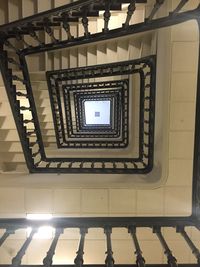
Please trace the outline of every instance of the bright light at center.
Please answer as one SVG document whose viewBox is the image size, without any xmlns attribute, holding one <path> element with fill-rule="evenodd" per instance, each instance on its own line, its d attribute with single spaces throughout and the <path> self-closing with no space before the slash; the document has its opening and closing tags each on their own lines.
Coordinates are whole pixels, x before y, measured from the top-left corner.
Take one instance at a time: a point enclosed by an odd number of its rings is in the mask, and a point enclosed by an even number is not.
<svg viewBox="0 0 200 267">
<path fill-rule="evenodd" d="M 53 236 L 55 229 L 53 227 L 49 226 L 43 226 L 39 227 L 37 232 L 34 234 L 33 239 L 51 239 Z M 52 219 L 52 214 L 27 214 L 26 216 L 27 220 L 48 220 Z M 27 235 L 29 236 L 33 228 L 29 227 L 27 229 Z"/>
<path fill-rule="evenodd" d="M 85 117 L 86 125 L 109 125 L 110 123 L 110 101 L 107 100 L 103 101 L 98 101 L 100 100 L 93 101 L 89 100 L 84 102 L 85 112 Z"/>
<path fill-rule="evenodd" d="M 52 214 L 27 214 L 26 217 L 28 220 L 48 220 L 52 219 Z"/>
<path fill-rule="evenodd" d="M 49 226 L 41 226 L 43 227 L 39 227 L 37 232 L 34 234 L 33 239 L 51 239 L 53 237 L 55 230 L 53 227 Z M 29 226 L 27 229 L 27 235 L 29 236 L 32 230 L 31 226 L 30 228 Z"/>
</svg>

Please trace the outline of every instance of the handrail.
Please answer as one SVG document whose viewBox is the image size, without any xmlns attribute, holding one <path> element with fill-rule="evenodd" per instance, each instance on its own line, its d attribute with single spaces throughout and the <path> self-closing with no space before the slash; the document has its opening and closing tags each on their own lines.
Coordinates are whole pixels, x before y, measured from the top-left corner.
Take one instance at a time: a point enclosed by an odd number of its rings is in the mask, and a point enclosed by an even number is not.
<svg viewBox="0 0 200 267">
<path fill-rule="evenodd" d="M 114 228 L 114 227 L 118 228 L 125 227 L 127 228 L 131 226 L 140 227 L 151 227 L 155 226 L 164 227 L 188 226 L 196 226 L 197 222 L 195 221 L 193 217 L 185 217 L 181 216 L 177 217 L 164 216 L 152 217 L 141 217 L 136 217 L 83 217 L 79 218 L 77 217 L 73 218 L 67 217 L 53 218 L 49 220 L 28 220 L 24 218 L 8 218 L 0 219 L 0 229 L 9 228 L 13 229 L 17 229 L 31 227 L 36 228 L 48 225 L 57 228 L 99 228 L 110 227 Z"/>
</svg>

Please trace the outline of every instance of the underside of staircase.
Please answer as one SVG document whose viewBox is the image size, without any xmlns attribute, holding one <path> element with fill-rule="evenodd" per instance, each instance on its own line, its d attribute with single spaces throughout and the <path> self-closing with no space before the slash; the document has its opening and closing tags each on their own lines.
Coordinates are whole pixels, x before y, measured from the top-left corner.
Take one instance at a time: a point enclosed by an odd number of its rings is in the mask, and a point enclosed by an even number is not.
<svg viewBox="0 0 200 267">
<path fill-rule="evenodd" d="M 98 183 L 110 183 L 113 188 L 137 185 L 151 190 L 167 186 L 172 170 L 172 160 L 184 159 L 192 170 L 188 188 L 192 191 L 191 206 L 191 214 L 180 215 L 177 204 L 177 213 L 152 216 L 126 216 L 125 211 L 118 217 L 102 213 L 100 218 L 88 213 L 85 218 L 54 218 L 49 221 L 44 220 L 36 221 L 23 218 L 0 219 L 0 266 L 91 266 L 172 266 L 199 266 L 200 262 L 199 239 L 194 235 L 199 234 L 200 190 L 200 82 L 198 61 L 199 53 L 199 1 L 141 0 L 84 0 L 74 1 L 58 0 L 50 1 L 20 0 L 0 1 L 0 68 L 1 72 L 0 89 L 0 183 L 6 182 L 14 187 L 27 184 L 35 179 L 36 186 L 41 186 L 45 174 L 44 185 L 49 185 L 54 178 L 53 186 L 58 186 L 60 180 L 80 180 L 85 177 L 94 184 L 98 176 Z M 88 113 L 87 106 L 93 102 L 108 105 L 109 123 L 88 123 Z M 144 235 L 151 239 L 155 236 L 161 251 L 161 259 L 157 255 L 157 247 L 154 255 L 149 252 L 151 248 L 145 248 Z M 39 229 L 45 226 L 51 227 L 51 236 L 47 242 L 40 243 L 38 236 Z M 178 166 L 174 163 L 177 177 L 183 190 L 181 175 L 177 172 Z M 168 230 L 173 230 L 173 242 L 168 242 Z M 189 260 L 185 260 L 182 245 L 189 256 Z M 100 116 L 100 111 L 95 109 L 95 120 Z M 181 238 L 180 246 L 175 246 L 177 238 Z M 173 192 L 168 207 L 173 205 Z M 144 196 L 139 203 L 149 201 Z M 181 34 L 189 27 L 188 35 Z M 188 81 L 187 75 L 191 75 L 194 80 Z M 185 85 L 189 91 L 180 91 Z M 69 257 L 64 250 L 68 245 Z M 185 49 L 178 49 L 181 44 Z M 169 91 L 174 86 L 176 91 Z M 174 189 L 173 182 L 169 188 Z M 182 165 L 179 170 L 186 167 Z M 87 185 L 83 179 L 82 184 Z M 178 63 L 174 64 L 176 58 Z"/>
</svg>

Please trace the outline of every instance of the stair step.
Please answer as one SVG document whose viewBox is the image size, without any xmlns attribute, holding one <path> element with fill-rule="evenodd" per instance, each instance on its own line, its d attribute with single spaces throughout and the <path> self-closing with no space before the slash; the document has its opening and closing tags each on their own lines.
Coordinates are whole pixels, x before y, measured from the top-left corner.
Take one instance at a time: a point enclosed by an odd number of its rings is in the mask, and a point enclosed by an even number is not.
<svg viewBox="0 0 200 267">
<path fill-rule="evenodd" d="M 1 129 L 0 132 L 0 141 L 11 141 L 11 142 L 15 141 L 19 141 L 19 137 L 17 132 L 16 129 L 10 130 L 5 129 Z"/>
<path fill-rule="evenodd" d="M 15 162 L 16 163 L 24 163 L 25 161 L 24 155 L 22 151 L 21 153 L 15 152 L 17 153 L 13 152 L 9 152 L 11 153 L 7 152 L 7 154 L 5 151 L 3 155 L 4 155 L 4 156 L 0 158 L 0 162 L 3 163 Z"/>
<path fill-rule="evenodd" d="M 11 162 L 7 163 L 4 163 L 3 166 L 3 171 L 6 172 L 13 173 L 11 172 L 16 173 L 24 173 L 28 172 L 28 171 L 27 167 L 25 163 L 18 163 Z"/>
<path fill-rule="evenodd" d="M 0 152 L 22 152 L 22 148 L 20 143 L 19 142 L 15 142 L 9 141 L 11 142 L 0 141 Z"/>
</svg>

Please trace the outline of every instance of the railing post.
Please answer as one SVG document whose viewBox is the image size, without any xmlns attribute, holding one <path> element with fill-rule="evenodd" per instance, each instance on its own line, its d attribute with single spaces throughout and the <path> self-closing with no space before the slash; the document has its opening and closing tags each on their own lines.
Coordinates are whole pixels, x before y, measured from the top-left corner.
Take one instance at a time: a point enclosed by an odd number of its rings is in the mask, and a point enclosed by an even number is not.
<svg viewBox="0 0 200 267">
<path fill-rule="evenodd" d="M 83 14 L 82 19 L 82 23 L 84 30 L 84 36 L 87 37 L 91 34 L 90 33 L 88 29 L 88 23 L 89 21 L 87 17 L 87 8 L 83 8 L 82 10 Z"/>
<path fill-rule="evenodd" d="M 190 248 L 192 252 L 196 258 L 197 259 L 197 263 L 200 264 L 200 253 L 199 249 L 195 246 L 193 242 L 188 235 L 185 230 L 184 227 L 177 227 L 177 232 L 180 233 L 186 242 L 187 244 Z"/>
<path fill-rule="evenodd" d="M 55 37 L 53 31 L 50 26 L 50 22 L 48 18 L 46 18 L 43 20 L 44 24 L 44 29 L 46 33 L 50 36 L 53 42 L 57 42 L 58 41 Z"/>
<path fill-rule="evenodd" d="M 156 234 L 164 250 L 164 254 L 166 255 L 168 263 L 171 267 L 177 267 L 178 265 L 177 266 L 177 261 L 175 257 L 173 256 L 172 252 L 169 248 L 167 243 L 163 236 L 161 231 L 161 227 L 154 227 L 153 229 L 153 233 L 157 233 Z"/>
<path fill-rule="evenodd" d="M 70 25 L 68 21 L 68 17 L 69 17 L 68 13 L 63 13 L 62 15 L 63 27 L 67 34 L 68 40 L 72 40 L 70 39 L 75 38 L 71 35 L 70 26 Z"/>
<path fill-rule="evenodd" d="M 83 261 L 84 249 L 85 235 L 87 234 L 88 230 L 86 228 L 82 228 L 81 230 L 80 228 L 80 233 L 81 237 L 80 238 L 79 247 L 78 249 L 76 259 L 75 257 L 74 261 L 76 267 L 81 267 L 83 265 L 84 259 Z"/>
<path fill-rule="evenodd" d="M 147 17 L 147 21 L 151 21 L 161 6 L 164 2 L 166 0 L 156 0 L 156 2 L 148 18 Z"/>
<path fill-rule="evenodd" d="M 123 27 L 128 27 L 133 14 L 136 8 L 136 1 L 134 0 L 132 0 L 129 5 L 128 8 L 126 20 L 124 24 L 123 23 Z"/>
<path fill-rule="evenodd" d="M 0 248 L 6 240 L 10 235 L 15 233 L 15 230 L 13 229 L 6 229 L 5 233 L 1 236 L 0 241 Z"/>
<path fill-rule="evenodd" d="M 106 236 L 107 251 L 106 252 L 107 255 L 105 261 L 107 267 L 113 267 L 114 265 L 114 259 L 112 255 L 113 255 L 112 247 L 111 238 L 112 228 L 110 227 L 106 227 L 104 230 L 104 232 Z"/>
<path fill-rule="evenodd" d="M 136 263 L 138 267 L 145 267 L 145 259 L 143 258 L 141 249 L 136 235 L 136 227 L 134 226 L 130 226 L 128 229 L 128 231 L 131 235 L 135 248 L 136 262 Z"/>
<path fill-rule="evenodd" d="M 34 40 L 38 42 L 39 46 L 43 46 L 44 44 L 39 38 L 35 31 L 34 32 L 34 27 L 32 23 L 30 23 L 27 25 L 29 29 L 29 34 Z"/>
<path fill-rule="evenodd" d="M 105 11 L 103 15 L 104 15 L 104 25 L 103 32 L 107 32 L 109 31 L 109 27 L 108 26 L 111 14 L 110 10 L 111 0 L 107 0 L 105 6 Z"/>
<path fill-rule="evenodd" d="M 173 15 L 179 12 L 182 8 L 189 0 L 180 0 L 180 1 L 176 8 L 171 12 L 170 11 L 170 15 Z"/>
<path fill-rule="evenodd" d="M 53 261 L 53 257 L 55 253 L 55 251 L 57 244 L 58 240 L 60 236 L 63 232 L 63 229 L 61 228 L 57 228 L 59 229 L 56 229 L 55 235 L 52 242 L 48 252 L 47 251 L 47 256 L 43 259 L 43 263 L 45 267 L 50 267 L 52 265 Z"/>
<path fill-rule="evenodd" d="M 29 246 L 36 231 L 36 229 L 33 229 L 30 234 L 29 236 L 24 243 L 21 248 L 18 252 L 16 256 L 12 259 L 12 265 L 10 266 L 14 267 L 17 267 L 21 265 L 21 263 L 22 259 L 25 254 L 28 247 Z"/>
</svg>

